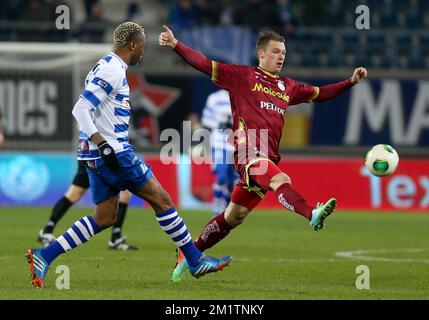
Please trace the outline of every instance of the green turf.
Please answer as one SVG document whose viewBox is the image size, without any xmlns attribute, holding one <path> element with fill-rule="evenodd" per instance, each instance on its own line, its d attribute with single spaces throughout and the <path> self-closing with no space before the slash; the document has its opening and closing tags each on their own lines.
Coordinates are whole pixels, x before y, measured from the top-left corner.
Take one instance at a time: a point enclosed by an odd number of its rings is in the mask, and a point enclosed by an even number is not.
<svg viewBox="0 0 429 320">
<path fill-rule="evenodd" d="M 125 234 L 129 236 L 129 242 L 140 247 L 138 252 L 120 252 L 107 250 L 107 244 L 111 230 L 106 230 L 88 243 L 58 258 L 51 267 L 47 277 L 45 289 L 35 289 L 30 285 L 28 266 L 24 258 L 27 249 L 38 245 L 35 240 L 37 233 L 49 215 L 50 208 L 0 208 L 0 299 L 429 299 L 429 214 L 335 212 L 328 220 L 326 229 L 315 233 L 302 217 L 285 211 L 256 211 L 249 216 L 247 221 L 216 247 L 207 252 L 212 255 L 233 255 L 233 264 L 223 272 L 208 275 L 198 280 L 186 274 L 180 284 L 171 283 L 169 279 L 174 262 L 174 245 L 162 231 L 149 210 L 129 210 L 125 226 Z M 209 212 L 180 212 L 195 237 L 211 216 Z M 73 208 L 57 226 L 56 235 L 60 234 L 79 218 L 91 212 L 89 209 Z M 357 290 L 354 283 L 359 275 L 355 273 L 357 265 L 367 265 L 370 270 L 370 290 Z M 70 290 L 58 290 L 54 284 L 58 275 L 55 271 L 58 265 L 67 265 L 70 269 Z M 336 256 L 336 251 L 375 250 L 369 253 L 360 253 L 361 259 L 353 259 Z M 367 259 L 368 255 L 380 260 Z"/>
</svg>

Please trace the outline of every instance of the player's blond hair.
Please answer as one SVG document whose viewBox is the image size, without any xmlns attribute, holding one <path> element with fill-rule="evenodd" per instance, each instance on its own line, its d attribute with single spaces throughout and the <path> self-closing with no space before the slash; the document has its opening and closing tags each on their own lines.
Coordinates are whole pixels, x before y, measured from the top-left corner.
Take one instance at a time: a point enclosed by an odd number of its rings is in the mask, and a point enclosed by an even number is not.
<svg viewBox="0 0 429 320">
<path fill-rule="evenodd" d="M 129 41 L 133 40 L 136 35 L 140 33 L 144 33 L 144 28 L 140 25 L 134 22 L 129 21 L 121 23 L 117 26 L 113 33 L 113 47 L 117 48 L 124 47 Z"/>
<path fill-rule="evenodd" d="M 261 31 L 258 36 L 256 44 L 256 48 L 257 50 L 262 49 L 260 50 L 265 50 L 270 40 L 281 42 L 285 43 L 285 38 L 278 33 L 274 31 L 268 30 L 264 30 L 266 31 Z"/>
</svg>

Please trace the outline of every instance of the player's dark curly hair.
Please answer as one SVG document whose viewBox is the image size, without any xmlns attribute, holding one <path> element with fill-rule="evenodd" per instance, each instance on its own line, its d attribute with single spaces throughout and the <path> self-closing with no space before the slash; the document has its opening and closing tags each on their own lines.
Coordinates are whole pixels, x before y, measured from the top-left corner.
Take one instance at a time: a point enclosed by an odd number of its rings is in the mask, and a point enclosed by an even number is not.
<svg viewBox="0 0 429 320">
<path fill-rule="evenodd" d="M 281 42 L 285 42 L 285 38 L 278 33 L 270 30 L 260 31 L 256 44 L 256 49 L 258 50 L 260 49 L 265 50 L 270 40 Z"/>
</svg>

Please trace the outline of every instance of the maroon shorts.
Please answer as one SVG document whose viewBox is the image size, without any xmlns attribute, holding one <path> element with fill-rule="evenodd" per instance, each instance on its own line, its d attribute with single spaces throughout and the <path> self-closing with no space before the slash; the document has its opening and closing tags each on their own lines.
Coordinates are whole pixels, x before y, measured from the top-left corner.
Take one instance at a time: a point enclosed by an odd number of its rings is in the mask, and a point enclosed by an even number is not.
<svg viewBox="0 0 429 320">
<path fill-rule="evenodd" d="M 240 164 L 236 163 L 234 164 L 236 169 L 239 174 L 240 178 L 233 190 L 231 198 L 231 202 L 246 207 L 249 211 L 253 210 L 264 197 L 266 193 L 269 189 L 269 185 L 272 177 L 282 172 L 272 160 L 265 158 L 252 159 L 248 164 Z"/>
</svg>

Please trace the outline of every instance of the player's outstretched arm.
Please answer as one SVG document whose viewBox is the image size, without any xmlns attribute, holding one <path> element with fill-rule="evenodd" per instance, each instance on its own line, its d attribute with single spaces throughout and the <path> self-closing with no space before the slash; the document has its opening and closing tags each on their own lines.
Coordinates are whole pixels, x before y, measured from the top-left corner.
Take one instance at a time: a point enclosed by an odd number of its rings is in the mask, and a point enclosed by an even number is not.
<svg viewBox="0 0 429 320">
<path fill-rule="evenodd" d="M 169 47 L 173 49 L 175 48 L 178 41 L 174 36 L 173 32 L 165 25 L 162 26 L 163 30 L 160 34 L 159 37 L 159 45 L 160 45 L 164 47 Z"/>
<path fill-rule="evenodd" d="M 367 69 L 363 67 L 360 67 L 355 69 L 351 79 L 351 81 L 353 85 L 357 84 L 365 78 L 366 78 L 368 74 Z"/>
<path fill-rule="evenodd" d="M 366 68 L 360 67 L 355 69 L 353 74 L 351 78 L 345 80 L 340 82 L 327 85 L 320 87 L 315 87 L 315 95 L 316 97 L 311 100 L 318 102 L 326 101 L 335 97 L 342 93 L 348 89 L 352 86 L 357 84 L 365 78 L 367 77 L 368 73 Z"/>
<path fill-rule="evenodd" d="M 211 75 L 212 69 L 212 61 L 203 55 L 199 52 L 192 49 L 186 46 L 179 41 L 175 38 L 173 32 L 165 25 L 163 25 L 163 30 L 159 36 L 159 44 L 160 46 L 172 48 L 178 55 L 188 63 L 198 70 L 203 72 L 208 75 Z"/>
</svg>

